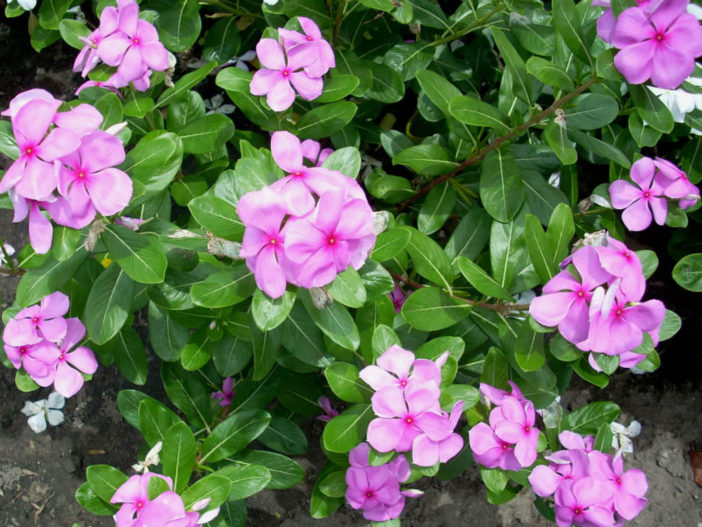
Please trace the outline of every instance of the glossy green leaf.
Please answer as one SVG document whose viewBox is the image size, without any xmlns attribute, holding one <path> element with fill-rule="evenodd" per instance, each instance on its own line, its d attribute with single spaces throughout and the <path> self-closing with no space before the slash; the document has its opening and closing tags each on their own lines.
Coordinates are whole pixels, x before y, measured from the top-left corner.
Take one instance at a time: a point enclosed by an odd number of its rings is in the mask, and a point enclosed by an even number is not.
<svg viewBox="0 0 702 527">
<path fill-rule="evenodd" d="M 119 225 L 111 225 L 106 227 L 101 237 L 108 249 L 110 258 L 114 260 L 125 272 L 130 278 L 137 282 L 151 284 L 163 282 L 167 265 L 167 260 L 161 248 L 149 236 L 134 232 Z"/>
<path fill-rule="evenodd" d="M 480 183 L 480 197 L 485 210 L 495 219 L 502 222 L 507 222 L 514 218 L 521 208 L 526 196 L 524 186 L 519 175 L 519 168 L 514 157 L 508 149 L 494 149 L 486 156 L 481 168 Z"/>
<path fill-rule="evenodd" d="M 347 409 L 338 416 L 333 418 L 326 424 L 322 437 L 322 441 L 325 448 L 330 451 L 344 454 L 348 452 L 365 439 L 368 425 L 373 418 L 374 414 L 371 406 L 367 404 L 356 404 Z"/>
<path fill-rule="evenodd" d="M 424 287 L 413 292 L 404 303 L 401 311 L 402 315 L 412 327 L 421 331 L 434 331 L 452 326 L 469 315 L 472 308 L 469 304 L 451 297 L 439 289 L 432 287 Z"/>
<path fill-rule="evenodd" d="M 345 362 L 337 361 L 325 369 L 324 373 L 330 388 L 335 395 L 341 400 L 352 403 L 369 403 L 373 392 L 360 378 L 358 369 L 355 365 Z"/>
<path fill-rule="evenodd" d="M 231 415 L 214 428 L 202 445 L 200 463 L 207 461 L 213 462 L 226 458 L 244 448 L 265 430 L 271 420 L 271 415 L 262 410 L 241 410 Z"/>
</svg>

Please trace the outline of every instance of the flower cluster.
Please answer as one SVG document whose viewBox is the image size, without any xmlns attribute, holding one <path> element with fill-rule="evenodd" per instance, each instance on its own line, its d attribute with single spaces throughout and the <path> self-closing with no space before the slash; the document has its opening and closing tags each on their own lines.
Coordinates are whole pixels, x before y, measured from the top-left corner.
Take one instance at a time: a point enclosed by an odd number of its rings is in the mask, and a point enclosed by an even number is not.
<svg viewBox="0 0 702 527">
<path fill-rule="evenodd" d="M 582 350 L 619 357 L 621 367 L 631 368 L 644 359 L 645 355 L 633 351 L 643 342 L 644 334 L 648 333 L 656 345 L 658 341 L 658 332 L 665 316 L 665 306 L 658 300 L 640 301 L 645 291 L 645 282 L 639 257 L 624 244 L 606 235 L 596 242 L 601 245 L 586 245 L 578 249 L 565 263 L 572 261 L 574 269 L 570 266 L 552 278 L 543 288 L 543 294 L 531 302 L 530 313 L 535 320 L 545 326 L 557 326 L 562 336 Z M 589 361 L 595 369 L 599 369 L 592 354 Z"/>
<path fill-rule="evenodd" d="M 624 209 L 621 220 L 630 231 L 641 231 L 648 228 L 653 218 L 658 225 L 664 225 L 666 220 L 669 199 L 678 200 L 679 207 L 684 210 L 695 204 L 700 199 L 700 190 L 687 179 L 687 174 L 670 162 L 658 157 L 654 159 L 644 157 L 633 163 L 629 174 L 636 186 L 624 180 L 616 180 L 610 185 L 609 190 L 612 206 L 616 209 Z"/>
<path fill-rule="evenodd" d="M 517 385 L 510 381 L 511 393 L 481 383 L 480 390 L 490 403 L 495 405 L 489 416 L 489 424 L 482 422 L 474 426 L 469 433 L 469 442 L 475 461 L 487 467 L 516 471 L 532 465 L 536 460 L 539 431 L 535 424 L 536 413 L 532 402 L 524 398 Z"/>
<path fill-rule="evenodd" d="M 210 501 L 209 497 L 192 505 L 192 511 L 186 511 L 181 497 L 176 493 L 172 491 L 173 485 L 171 478 L 158 474 L 149 472 L 132 476 L 116 490 L 110 502 L 114 504 L 123 504 L 114 517 L 117 527 L 148 527 L 152 526 L 173 527 L 194 527 L 212 521 L 219 514 L 219 507 L 200 515 L 198 511 L 206 508 Z M 151 501 L 147 493 L 149 481 L 155 477 L 164 480 L 170 490 L 163 492 Z"/>
<path fill-rule="evenodd" d="M 564 431 L 559 434 L 559 440 L 566 450 L 557 451 L 545 458 L 551 463 L 535 467 L 528 479 L 535 493 L 543 498 L 554 496 L 556 520 L 559 527 L 582 526 L 609 527 L 621 524 L 621 520 L 630 520 L 637 516 L 647 503 L 646 494 L 648 486 L 645 475 L 641 470 L 635 469 L 624 471 L 621 452 L 613 456 L 593 449 L 594 439 L 591 435 L 584 438 L 570 431 Z"/>
<path fill-rule="evenodd" d="M 406 497 L 418 497 L 421 493 L 415 490 L 401 490 L 399 485 L 410 477 L 410 467 L 405 457 L 401 455 L 391 462 L 376 466 L 370 466 L 369 461 L 370 446 L 364 442 L 355 447 L 349 454 L 350 467 L 347 471 L 345 478 L 348 486 L 345 497 L 348 503 L 355 509 L 362 509 L 365 519 L 376 522 L 383 522 L 399 517 L 404 507 Z"/>
<path fill-rule="evenodd" d="M 254 274 L 259 288 L 273 298 L 278 298 L 284 293 L 287 282 L 306 288 L 323 286 L 333 281 L 337 274 L 347 269 L 350 264 L 356 270 L 363 265 L 375 242 L 373 230 L 373 213 L 361 188 L 355 180 L 336 171 L 317 166 L 307 167 L 303 162 L 305 153 L 317 155 L 290 133 L 281 131 L 273 133 L 271 145 L 274 160 L 288 175 L 262 190 L 248 193 L 239 200 L 237 212 L 246 227 L 240 254 Z"/>
<path fill-rule="evenodd" d="M 424 359 L 416 359 L 412 352 L 395 345 L 391 347 L 377 359 L 377 365 L 366 366 L 358 375 L 375 390 L 372 400 L 372 407 L 377 417 L 368 426 L 367 439 L 371 446 L 380 452 L 403 452 L 412 451 L 412 462 L 419 466 L 433 466 L 439 462 L 446 462 L 455 456 L 463 446 L 463 438 L 454 431 L 462 412 L 463 401 L 458 401 L 449 413 L 442 411 L 439 403 L 441 376 L 440 368 L 445 363 L 449 353 L 445 352 L 435 361 Z"/>
<path fill-rule="evenodd" d="M 304 33 L 278 27 L 279 41 L 269 38 L 264 38 L 256 45 L 256 53 L 260 62 L 264 67 L 255 73 L 250 85 L 250 92 L 255 95 L 265 95 L 268 106 L 275 111 L 287 110 L 295 100 L 295 89 L 304 100 L 313 100 L 321 94 L 323 89 L 322 76 L 331 68 L 335 67 L 335 56 L 330 44 L 324 39 L 319 28 L 313 20 L 305 17 L 298 17 L 297 19 Z"/>
<path fill-rule="evenodd" d="M 597 28 L 599 37 L 612 44 L 620 50 L 614 58 L 615 66 L 630 84 L 641 84 L 650 79 L 655 86 L 668 89 L 675 89 L 694 71 L 695 58 L 702 55 L 702 30 L 695 16 L 686 12 L 689 0 L 637 0 L 637 6 L 627 8 L 615 20 L 609 0 L 594 0 L 593 5 L 608 7 L 598 20 Z"/>
<path fill-rule="evenodd" d="M 83 41 L 87 44 L 79 53 L 74 62 L 73 71 L 81 72 L 83 78 L 101 62 L 117 68 L 108 80 L 100 82 L 88 81 L 81 86 L 78 91 L 89 86 L 100 86 L 108 88 L 118 88 L 126 86 L 131 82 L 136 90 L 144 91 L 148 89 L 152 71 L 163 71 L 169 68 L 168 52 L 160 41 L 155 27 L 148 22 L 139 18 L 139 6 L 135 0 L 118 0 L 117 7 L 108 6 L 103 9 L 100 18 L 100 25 Z"/>
<path fill-rule="evenodd" d="M 83 228 L 91 222 L 97 213 L 107 216 L 116 214 L 128 204 L 132 195 L 132 182 L 128 175 L 115 167 L 125 160 L 125 152 L 121 140 L 107 131 L 98 130 L 104 118 L 97 109 L 87 104 L 81 104 L 68 111 L 58 112 L 62 102 L 44 90 L 32 89 L 16 96 L 2 115 L 10 117 L 14 135 L 19 151 L 19 157 L 7 170 L 0 183 L 0 193 L 9 191 L 14 207 L 14 223 L 29 217 L 29 232 L 31 245 L 37 253 L 44 254 L 50 249 L 53 235 L 51 224 L 40 210 L 45 209 L 56 223 L 76 229 Z"/>
<path fill-rule="evenodd" d="M 69 308 L 69 298 L 62 293 L 56 292 L 43 298 L 39 304 L 22 309 L 6 326 L 3 333 L 4 349 L 7 356 L 14 367 L 18 369 L 22 367 L 37 384 L 43 387 L 54 385 L 54 390 L 64 397 L 69 398 L 79 391 L 85 381 L 80 373 L 93 374 L 98 366 L 94 353 L 88 348 L 80 346 L 72 350 L 85 336 L 85 328 L 78 318 L 63 318 Z"/>
</svg>

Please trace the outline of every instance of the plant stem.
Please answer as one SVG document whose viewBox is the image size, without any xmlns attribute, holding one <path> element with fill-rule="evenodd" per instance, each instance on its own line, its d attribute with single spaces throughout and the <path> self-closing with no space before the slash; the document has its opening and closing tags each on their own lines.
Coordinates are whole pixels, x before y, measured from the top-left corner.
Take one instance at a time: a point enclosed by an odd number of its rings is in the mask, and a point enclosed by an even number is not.
<svg viewBox="0 0 702 527">
<path fill-rule="evenodd" d="M 2 274 L 15 275 L 23 275 L 25 271 L 22 269 L 20 269 L 12 267 L 0 267 L 0 275 Z"/>
<path fill-rule="evenodd" d="M 461 37 L 483 26 L 494 15 L 502 11 L 502 7 L 498 5 L 490 12 L 486 15 L 480 18 L 465 28 L 458 32 L 434 41 L 429 44 L 432 46 L 437 46 L 448 43 Z"/>
<path fill-rule="evenodd" d="M 444 291 L 452 298 L 463 302 L 473 307 L 491 310 L 503 314 L 507 314 L 513 311 L 526 311 L 530 308 L 528 304 L 504 303 L 491 303 L 479 302 L 465 298 L 454 293 Z M 400 281 L 414 289 L 420 289 L 428 286 L 411 280 L 405 276 L 389 270 L 388 271 L 396 281 Z"/>
<path fill-rule="evenodd" d="M 558 109 L 586 90 L 598 80 L 594 75 L 574 91 L 557 100 L 547 108 L 526 122 L 514 128 L 508 133 L 482 148 L 478 153 L 470 157 L 460 164 L 452 171 L 436 178 L 422 188 L 413 196 L 397 206 L 398 212 L 401 212 L 423 195 L 430 191 L 433 187 L 450 179 L 461 172 L 466 168 L 480 161 L 491 151 L 496 149 L 502 144 L 518 135 L 532 126 L 539 123 Z"/>
<path fill-rule="evenodd" d="M 336 47 L 338 41 L 341 23 L 343 19 L 344 11 L 346 4 L 346 0 L 339 0 L 339 4 L 337 10 L 337 12 L 334 23 L 334 29 L 333 33 L 332 46 Z"/>
</svg>

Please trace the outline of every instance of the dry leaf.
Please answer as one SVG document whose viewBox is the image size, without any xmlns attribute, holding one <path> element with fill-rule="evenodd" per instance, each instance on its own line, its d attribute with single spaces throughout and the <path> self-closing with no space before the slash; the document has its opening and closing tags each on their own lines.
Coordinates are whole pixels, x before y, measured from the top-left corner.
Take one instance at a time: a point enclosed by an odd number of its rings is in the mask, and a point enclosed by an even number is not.
<svg viewBox="0 0 702 527">
<path fill-rule="evenodd" d="M 690 459 L 690 464 L 693 470 L 694 480 L 696 484 L 702 487 L 702 452 L 697 452 L 694 447 L 691 446 L 688 452 Z"/>
</svg>

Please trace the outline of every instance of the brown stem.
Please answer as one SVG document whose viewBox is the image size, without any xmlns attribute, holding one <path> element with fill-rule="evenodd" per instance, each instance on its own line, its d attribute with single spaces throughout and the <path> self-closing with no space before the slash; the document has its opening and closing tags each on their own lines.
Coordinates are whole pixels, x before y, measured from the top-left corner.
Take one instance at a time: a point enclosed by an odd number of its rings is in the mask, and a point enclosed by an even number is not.
<svg viewBox="0 0 702 527">
<path fill-rule="evenodd" d="M 24 274 L 25 270 L 23 269 L 7 267 L 0 267 L 0 276 L 1 274 L 14 275 L 20 275 Z"/>
<path fill-rule="evenodd" d="M 463 302 L 474 307 L 495 311 L 502 314 L 506 314 L 513 311 L 527 311 L 531 307 L 527 304 L 505 303 L 491 303 L 477 302 L 451 293 L 447 293 L 450 297 Z M 394 279 L 403 283 L 415 289 L 420 289 L 429 286 L 409 280 L 406 276 L 388 270 L 388 271 Z"/>
<path fill-rule="evenodd" d="M 340 26 L 343 19 L 343 15 L 345 7 L 346 0 L 339 0 L 339 5 L 337 11 L 336 17 L 334 23 L 334 28 L 332 46 L 336 47 L 338 40 L 340 30 Z"/>
<path fill-rule="evenodd" d="M 597 77 L 593 76 L 588 81 L 581 85 L 574 91 L 557 100 L 547 108 L 526 122 L 513 129 L 507 134 L 498 138 L 488 145 L 484 147 L 475 155 L 467 159 L 450 172 L 438 177 L 417 191 L 415 195 L 401 203 L 397 207 L 398 212 L 402 212 L 421 196 L 427 193 L 434 187 L 450 179 L 461 172 L 466 168 L 480 161 L 491 151 L 497 148 L 502 144 L 534 125 L 537 124 L 587 89 L 597 81 Z"/>
</svg>

